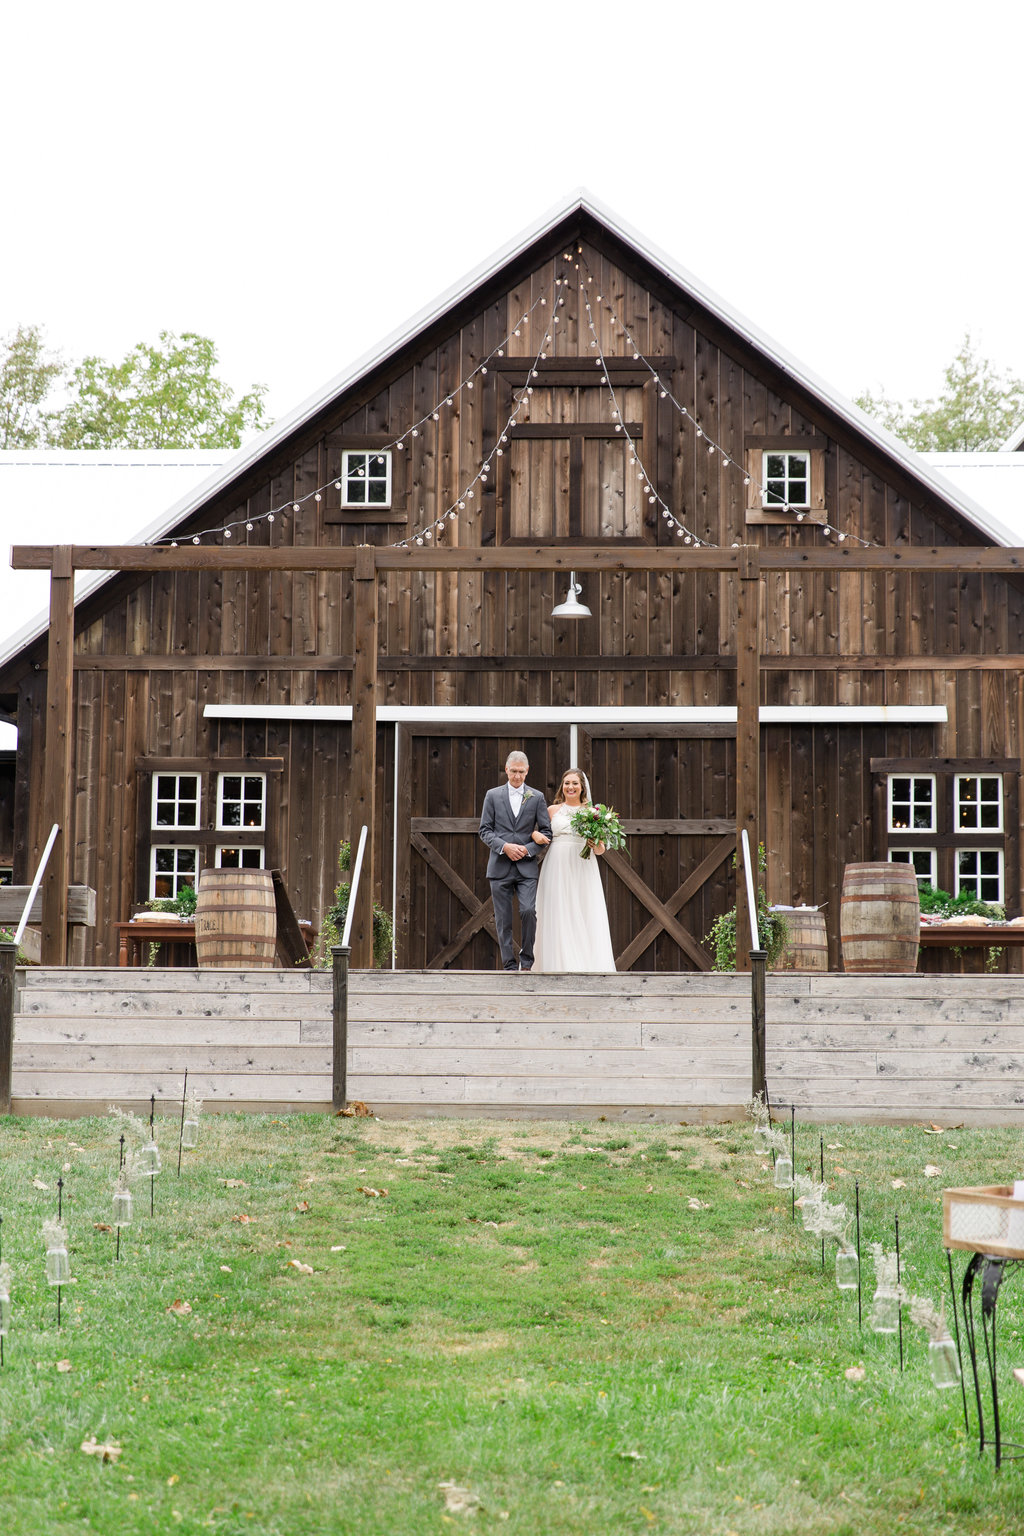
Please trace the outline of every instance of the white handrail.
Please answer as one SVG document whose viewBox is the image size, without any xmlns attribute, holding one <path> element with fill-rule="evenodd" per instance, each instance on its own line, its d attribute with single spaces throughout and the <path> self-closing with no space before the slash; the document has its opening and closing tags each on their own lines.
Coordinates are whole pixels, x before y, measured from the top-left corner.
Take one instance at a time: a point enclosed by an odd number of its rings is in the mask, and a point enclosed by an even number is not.
<svg viewBox="0 0 1024 1536">
<path fill-rule="evenodd" d="M 364 825 L 361 830 L 353 872 L 345 923 L 341 942 L 343 947 L 348 947 L 351 928 L 354 916 L 358 886 L 366 841 L 368 832 L 368 827 Z"/>
<path fill-rule="evenodd" d="M 751 932 L 751 946 L 755 951 L 760 949 L 754 881 L 751 863 L 748 831 L 744 827 L 741 831 L 741 840 L 746 880 L 747 901 Z"/>
<path fill-rule="evenodd" d="M 14 942 L 20 945 L 28 921 L 31 908 L 41 882 L 49 856 L 59 831 L 59 824 L 53 824 L 31 887 L 29 893 L 20 922 L 15 934 Z"/>
</svg>

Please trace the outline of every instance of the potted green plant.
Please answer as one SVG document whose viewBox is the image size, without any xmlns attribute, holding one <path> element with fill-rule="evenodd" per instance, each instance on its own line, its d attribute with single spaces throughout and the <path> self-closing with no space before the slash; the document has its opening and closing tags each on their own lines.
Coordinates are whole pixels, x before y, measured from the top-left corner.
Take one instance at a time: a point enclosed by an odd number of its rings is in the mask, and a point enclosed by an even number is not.
<svg viewBox="0 0 1024 1536">
<path fill-rule="evenodd" d="M 331 947 L 340 945 L 350 902 L 351 885 L 348 879 L 342 878 L 335 887 L 333 903 L 324 915 L 312 957 L 313 966 L 318 969 L 329 969 L 332 963 Z M 376 901 L 373 905 L 373 962 L 375 967 L 382 968 L 390 961 L 394 937 L 393 916 Z M 344 840 L 339 846 L 338 867 L 343 878 L 351 868 L 351 843 Z"/>
<path fill-rule="evenodd" d="M 766 952 L 768 968 L 776 963 L 784 950 L 788 935 L 788 927 L 782 914 L 771 909 L 766 893 L 759 877 L 756 895 L 757 907 L 757 921 L 760 946 Z M 730 971 L 736 969 L 737 939 L 737 911 L 735 907 L 716 918 L 704 942 L 712 946 L 714 953 L 713 971 Z M 765 848 L 761 843 L 758 850 L 758 862 L 759 876 L 765 874 L 767 863 Z M 732 868 L 737 869 L 737 861 L 734 854 Z"/>
</svg>

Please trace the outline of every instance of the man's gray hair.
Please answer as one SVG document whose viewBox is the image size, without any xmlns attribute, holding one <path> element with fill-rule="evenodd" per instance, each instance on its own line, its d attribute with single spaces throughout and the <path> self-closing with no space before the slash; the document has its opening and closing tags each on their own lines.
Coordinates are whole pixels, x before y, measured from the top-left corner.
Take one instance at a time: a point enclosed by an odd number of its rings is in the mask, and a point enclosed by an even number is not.
<svg viewBox="0 0 1024 1536">
<path fill-rule="evenodd" d="M 513 751 L 508 756 L 505 763 L 506 768 L 511 764 L 515 762 L 524 763 L 528 768 L 529 762 L 527 755 L 521 751 Z"/>
</svg>

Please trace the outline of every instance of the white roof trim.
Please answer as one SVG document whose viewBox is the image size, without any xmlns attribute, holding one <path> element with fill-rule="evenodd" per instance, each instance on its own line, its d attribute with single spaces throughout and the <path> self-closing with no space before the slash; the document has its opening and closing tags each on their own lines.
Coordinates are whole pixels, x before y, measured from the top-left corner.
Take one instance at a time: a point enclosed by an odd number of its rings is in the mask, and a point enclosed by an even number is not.
<svg viewBox="0 0 1024 1536">
<path fill-rule="evenodd" d="M 418 313 L 252 441 L 137 535 L 140 543 L 160 539 L 210 497 L 229 484 L 330 403 L 502 269 L 510 261 L 578 210 L 591 214 L 676 285 L 688 292 L 730 329 L 735 330 L 800 385 L 817 396 L 859 432 L 873 440 L 907 472 L 954 507 L 989 542 L 1011 548 L 1015 543 L 1009 532 L 972 499 L 931 468 L 916 453 L 837 392 L 697 278 L 647 241 L 584 188 L 578 188 L 450 287 Z M 45 623 L 20 639 L 22 645 L 45 629 Z M 15 653 L 9 649 L 0 659 L 0 665 Z"/>
<path fill-rule="evenodd" d="M 448 725 L 497 724 L 693 724 L 736 723 L 737 708 L 729 706 L 563 706 L 543 707 L 377 705 L 376 716 L 379 723 L 413 722 Z M 760 723 L 895 724 L 948 723 L 948 711 L 945 705 L 913 706 L 800 706 L 781 705 L 760 707 Z M 204 706 L 205 719 L 349 723 L 352 718 L 352 706 L 223 704 Z"/>
</svg>

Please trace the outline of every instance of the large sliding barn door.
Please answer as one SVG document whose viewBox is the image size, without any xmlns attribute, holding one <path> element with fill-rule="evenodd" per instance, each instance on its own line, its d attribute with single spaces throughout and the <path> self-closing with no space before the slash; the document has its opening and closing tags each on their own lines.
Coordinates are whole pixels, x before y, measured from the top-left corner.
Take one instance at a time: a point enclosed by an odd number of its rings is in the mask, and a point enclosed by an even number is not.
<svg viewBox="0 0 1024 1536">
<path fill-rule="evenodd" d="M 619 970 L 668 971 L 710 969 L 711 955 L 703 941 L 717 915 L 735 904 L 735 880 L 730 861 L 735 848 L 735 741 L 733 727 L 698 726 L 691 736 L 685 727 L 621 726 L 579 730 L 580 759 L 590 778 L 594 798 L 617 807 L 628 832 L 627 853 L 607 854 L 602 862 L 616 962 Z"/>
<path fill-rule="evenodd" d="M 478 835 L 480 812 L 486 791 L 505 780 L 503 763 L 512 750 L 525 750 L 530 762 L 529 783 L 546 794 L 570 760 L 568 727 L 533 727 L 529 735 L 511 735 L 506 728 L 473 727 L 473 735 L 454 735 L 449 728 L 399 727 L 398 740 L 398 890 L 408 894 L 399 904 L 397 932 L 398 965 L 403 968 L 495 969 L 500 963 L 486 870 L 487 852 Z"/>
<path fill-rule="evenodd" d="M 735 844 L 735 745 L 732 727 L 699 726 L 700 735 L 687 735 L 685 726 L 578 727 L 577 752 L 597 799 L 617 807 L 629 833 L 628 853 L 606 855 L 602 867 L 617 968 L 658 971 L 709 969 L 711 956 L 703 941 L 716 915 L 735 903 L 735 885 L 730 860 Z M 494 969 L 500 964 L 486 870 L 486 851 L 478 836 L 479 814 L 486 789 L 504 781 L 503 762 L 512 749 L 527 751 L 532 786 L 551 794 L 571 759 L 569 726 L 532 727 L 530 736 L 510 736 L 505 728 L 473 727 L 473 735 L 453 735 L 450 728 L 409 726 L 398 728 L 397 860 L 397 961 L 402 968 Z"/>
</svg>

